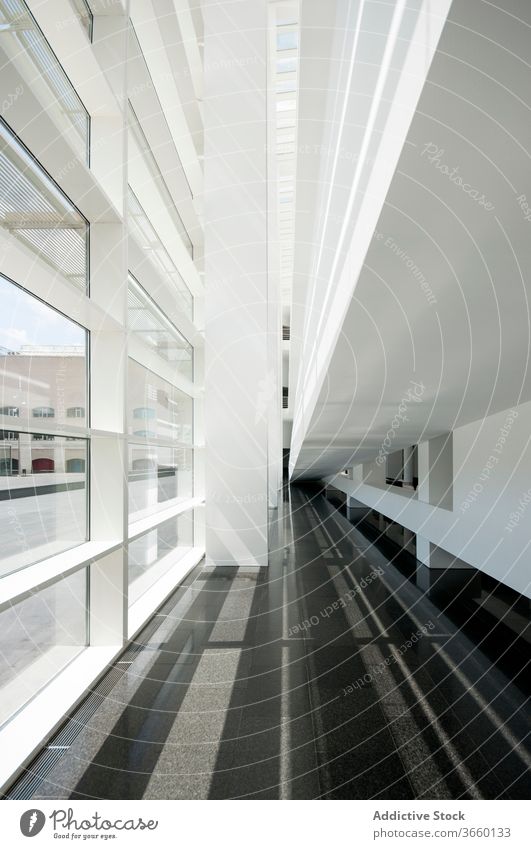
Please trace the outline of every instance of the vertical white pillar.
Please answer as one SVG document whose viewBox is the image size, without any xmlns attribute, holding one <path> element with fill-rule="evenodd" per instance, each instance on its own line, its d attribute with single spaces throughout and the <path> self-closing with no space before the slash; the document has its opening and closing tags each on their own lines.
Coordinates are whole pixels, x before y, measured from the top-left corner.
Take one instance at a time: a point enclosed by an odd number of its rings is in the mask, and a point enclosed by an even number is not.
<svg viewBox="0 0 531 849">
<path fill-rule="evenodd" d="M 92 300 L 104 308 L 116 321 L 115 329 L 99 328 L 91 332 L 90 365 L 92 387 L 98 387 L 91 395 L 91 496 L 90 511 L 91 539 L 110 542 L 127 540 L 127 446 L 124 438 L 127 355 L 125 318 L 127 295 L 127 233 L 125 221 L 102 220 L 91 224 L 90 259 L 90 291 Z M 95 122 L 92 160 L 95 171 L 106 183 L 112 199 L 120 211 L 124 210 L 127 181 L 127 155 L 124 111 L 127 93 L 127 49 L 128 17 L 124 15 L 96 15 L 94 25 L 94 49 L 101 67 L 107 75 L 117 99 L 117 113 Z M 90 566 L 90 639 L 92 645 L 121 644 L 127 637 L 127 572 L 126 545 L 121 545 Z"/>
<path fill-rule="evenodd" d="M 281 260 L 279 237 L 278 191 L 277 108 L 276 74 L 277 32 L 276 24 L 277 3 L 267 3 L 268 44 L 266 56 L 267 72 L 267 181 L 268 185 L 267 204 L 268 236 L 267 243 L 268 271 L 268 375 L 272 375 L 274 386 L 274 398 L 269 406 L 268 445 L 268 464 L 269 506 L 274 509 L 278 507 L 278 498 L 283 478 L 282 458 L 283 428 L 282 386 L 288 384 L 287 376 L 283 379 L 282 323 Z"/>
<path fill-rule="evenodd" d="M 206 558 L 209 565 L 266 565 L 268 560 L 268 421 L 271 404 L 276 403 L 276 378 L 268 363 L 267 190 L 267 116 L 266 103 L 267 55 L 266 0 L 203 0 L 205 36 L 204 118 L 205 128 L 205 360 Z"/>
<path fill-rule="evenodd" d="M 403 449 L 403 455 L 404 459 L 403 466 L 403 482 L 409 485 L 413 485 L 414 471 L 414 446 L 409 446 Z"/>
<path fill-rule="evenodd" d="M 418 445 L 418 474 L 419 478 L 418 493 L 418 499 L 438 507 L 452 510 L 453 496 L 453 443 L 452 434 L 445 434 Z"/>
<path fill-rule="evenodd" d="M 32 444 L 31 440 L 33 435 L 20 432 L 19 437 L 19 475 L 22 475 L 24 469 L 27 476 L 32 474 Z"/>
</svg>

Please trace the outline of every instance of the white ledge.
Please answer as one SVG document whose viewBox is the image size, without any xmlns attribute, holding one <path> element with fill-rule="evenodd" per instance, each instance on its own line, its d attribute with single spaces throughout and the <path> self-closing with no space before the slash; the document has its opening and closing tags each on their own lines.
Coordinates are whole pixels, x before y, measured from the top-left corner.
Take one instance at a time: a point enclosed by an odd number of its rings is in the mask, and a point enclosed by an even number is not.
<svg viewBox="0 0 531 849">
<path fill-rule="evenodd" d="M 201 506 L 204 502 L 204 498 L 199 496 L 181 501 L 167 508 L 135 521 L 131 522 L 128 529 L 128 539 L 130 541 L 155 528 L 164 522 L 189 510 Z"/>
<path fill-rule="evenodd" d="M 0 580 L 0 609 L 5 605 L 28 593 L 33 593 L 40 588 L 86 565 L 117 548 L 122 544 L 120 540 L 107 540 L 103 541 L 91 541 L 77 545 L 63 552 L 55 554 L 3 577 Z"/>
</svg>

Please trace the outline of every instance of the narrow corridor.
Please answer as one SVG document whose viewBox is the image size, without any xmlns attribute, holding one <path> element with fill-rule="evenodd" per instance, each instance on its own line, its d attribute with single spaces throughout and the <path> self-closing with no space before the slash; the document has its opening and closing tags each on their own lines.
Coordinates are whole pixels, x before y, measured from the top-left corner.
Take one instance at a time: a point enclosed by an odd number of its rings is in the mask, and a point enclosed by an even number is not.
<svg viewBox="0 0 531 849">
<path fill-rule="evenodd" d="M 268 571 L 196 568 L 124 654 L 12 789 L 9 798 L 70 799 L 317 798 L 464 799 L 527 798 L 530 760 L 524 741 L 529 732 L 525 696 L 454 624 L 324 497 L 308 487 L 291 487 L 272 527 L 271 563 Z"/>
</svg>

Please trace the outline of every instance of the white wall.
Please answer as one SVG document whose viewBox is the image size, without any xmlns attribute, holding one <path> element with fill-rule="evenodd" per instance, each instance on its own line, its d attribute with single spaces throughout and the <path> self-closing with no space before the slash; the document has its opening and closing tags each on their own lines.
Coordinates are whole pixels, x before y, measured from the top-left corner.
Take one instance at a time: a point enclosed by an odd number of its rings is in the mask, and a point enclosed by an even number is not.
<svg viewBox="0 0 531 849">
<path fill-rule="evenodd" d="M 531 598 L 531 580 L 529 523 L 531 519 L 531 401 L 456 429 L 453 433 L 453 509 L 446 509 L 421 502 L 414 496 L 389 488 L 365 484 L 359 468 L 354 469 L 353 480 L 340 475 L 327 478 L 328 482 L 418 534 L 423 540 L 428 541 L 527 596 Z"/>
</svg>

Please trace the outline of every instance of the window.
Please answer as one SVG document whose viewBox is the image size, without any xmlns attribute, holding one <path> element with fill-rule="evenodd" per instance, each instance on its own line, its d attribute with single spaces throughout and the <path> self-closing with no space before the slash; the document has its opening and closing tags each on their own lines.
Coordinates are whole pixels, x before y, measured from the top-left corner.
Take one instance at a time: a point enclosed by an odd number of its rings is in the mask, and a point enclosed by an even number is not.
<svg viewBox="0 0 531 849">
<path fill-rule="evenodd" d="M 155 87 L 152 81 L 151 74 L 145 59 L 144 53 L 141 47 L 134 27 L 130 20 L 129 36 L 129 59 L 136 64 L 140 63 L 141 67 L 139 74 L 140 86 L 145 89 L 149 90 L 149 94 L 153 107 L 153 111 L 157 114 L 164 114 L 164 110 L 161 104 Z M 193 194 L 179 155 L 177 153 L 177 166 L 174 173 L 180 184 L 185 190 L 187 198 L 193 199 Z M 131 93 L 134 98 L 134 88 Z"/>
<path fill-rule="evenodd" d="M 70 0 L 75 11 L 75 13 L 87 34 L 89 41 L 92 41 L 93 29 L 93 14 L 86 0 Z"/>
<path fill-rule="evenodd" d="M 165 360 L 174 363 L 181 374 L 191 380 L 193 375 L 192 354 L 192 347 L 149 296 L 132 275 L 129 275 L 128 304 L 128 326 L 132 333 Z"/>
<path fill-rule="evenodd" d="M 276 69 L 278 74 L 285 73 L 294 73 L 297 69 L 297 58 L 290 58 L 288 59 L 281 59 L 277 60 L 276 65 Z"/>
<path fill-rule="evenodd" d="M 0 118 L 0 225 L 82 291 L 86 291 L 88 284 L 88 224 L 86 220 Z"/>
<path fill-rule="evenodd" d="M 164 446 L 146 445 L 131 443 L 128 450 L 129 454 L 128 473 L 129 509 L 130 520 L 143 518 L 172 502 L 178 502 L 193 496 L 193 450 L 188 448 L 173 448 Z"/>
<path fill-rule="evenodd" d="M 193 511 L 186 512 L 162 523 L 157 527 L 128 543 L 129 604 L 131 605 L 193 548 Z"/>
<path fill-rule="evenodd" d="M 56 438 L 52 435 L 46 434 L 33 434 L 33 439 L 37 441 L 54 441 L 55 439 Z"/>
<path fill-rule="evenodd" d="M 89 160 L 89 131 L 90 121 L 88 113 L 26 4 L 23 0 L 0 0 L 0 23 L 2 34 L 2 42 L 0 46 L 1 66 L 13 64 L 19 71 L 32 91 L 41 108 L 51 116 L 80 158 L 88 164 Z"/>
<path fill-rule="evenodd" d="M 277 94 L 292 93 L 296 93 L 296 83 L 294 79 L 293 81 L 283 82 L 279 82 L 276 86 L 276 90 Z"/>
<path fill-rule="evenodd" d="M 67 409 L 67 418 L 85 418 L 85 409 L 82 407 L 71 407 Z"/>
<path fill-rule="evenodd" d="M 151 408 L 140 407 L 133 410 L 133 414 L 134 418 L 149 419 L 155 418 L 155 409 Z"/>
<path fill-rule="evenodd" d="M 86 614 L 88 598 L 87 587 L 89 570 L 84 568 L 42 589 L 38 588 L 29 595 L 4 607 L 0 612 L 0 725 L 3 724 L 86 647 L 88 643 L 87 618 Z"/>
<path fill-rule="evenodd" d="M 6 451 L 3 445 L 0 449 L 0 476 L 9 476 L 18 474 L 18 462 L 16 459 L 12 459 L 10 456 L 6 456 Z"/>
<path fill-rule="evenodd" d="M 129 433 L 140 436 L 154 437 L 162 440 L 192 444 L 192 398 L 138 363 L 134 359 L 129 359 L 129 377 L 128 381 L 129 391 Z M 135 423 L 140 417 L 150 421 L 149 430 L 136 428 Z"/>
<path fill-rule="evenodd" d="M 132 106 L 129 102 L 129 156 L 133 159 L 140 154 L 152 177 L 152 186 L 157 192 L 164 207 L 164 211 L 172 221 L 189 256 L 193 259 L 193 245 L 183 221 L 177 209 L 149 144 Z"/>
<path fill-rule="evenodd" d="M 85 473 L 85 458 L 70 458 L 66 460 L 66 472 L 73 473 Z"/>
<path fill-rule="evenodd" d="M 11 417 L 8 428 L 18 427 L 22 430 L 31 430 L 37 419 L 48 419 L 53 426 L 60 426 L 68 421 L 69 426 L 84 424 L 84 420 L 76 414 L 75 419 L 70 418 L 70 409 L 85 411 L 87 395 L 87 332 L 78 325 L 7 279 L 0 274 L 0 404 L 0 414 Z"/>
<path fill-rule="evenodd" d="M 298 39 L 296 31 L 292 30 L 292 31 L 283 32 L 281 31 L 277 32 L 277 50 L 281 51 L 286 50 L 296 49 L 298 45 Z"/>
<path fill-rule="evenodd" d="M 165 278 L 169 280 L 172 287 L 178 296 L 180 307 L 187 316 L 192 317 L 193 309 L 193 299 L 191 293 L 139 202 L 132 190 L 129 187 L 128 200 L 128 220 L 131 233 L 136 239 L 139 245 L 152 263 Z"/>
<path fill-rule="evenodd" d="M 85 472 L 88 444 L 86 440 L 78 438 L 67 441 L 60 437 L 51 437 L 52 441 L 40 439 L 38 434 L 19 432 L 19 438 L 12 443 L 0 445 L 0 466 L 4 475 L 0 480 L 0 576 L 16 571 L 26 566 L 85 542 L 87 538 L 87 477 Z M 74 465 L 68 462 L 72 459 L 79 461 Z M 66 474 L 75 471 L 75 475 Z"/>
</svg>

